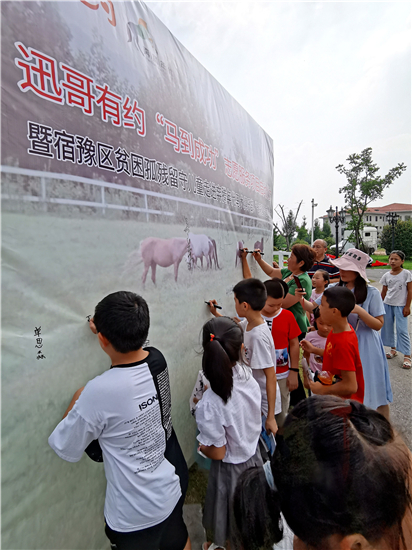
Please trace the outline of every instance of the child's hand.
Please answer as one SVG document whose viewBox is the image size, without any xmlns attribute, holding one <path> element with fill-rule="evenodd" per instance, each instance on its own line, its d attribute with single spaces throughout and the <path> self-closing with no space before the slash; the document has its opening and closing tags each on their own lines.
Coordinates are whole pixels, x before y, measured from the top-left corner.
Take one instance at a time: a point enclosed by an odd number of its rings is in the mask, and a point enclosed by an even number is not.
<svg viewBox="0 0 412 550">
<path fill-rule="evenodd" d="M 403 309 L 403 315 L 404 317 L 408 317 L 410 314 L 410 306 L 406 306 L 405 304 L 405 307 Z"/>
<path fill-rule="evenodd" d="M 298 373 L 293 371 L 289 371 L 288 378 L 287 376 L 286 383 L 288 388 L 290 392 L 298 388 Z"/>
<path fill-rule="evenodd" d="M 213 300 L 209 300 L 208 303 L 210 310 L 210 311 L 215 317 L 219 316 L 217 309 L 216 310 L 215 305 L 217 305 L 217 302 L 214 298 Z"/>
<path fill-rule="evenodd" d="M 241 322 L 241 320 L 237 317 L 233 317 L 233 320 L 238 324 L 242 323 Z"/>
<path fill-rule="evenodd" d="M 309 388 L 313 394 L 317 394 L 320 395 L 324 394 L 324 389 L 328 386 L 324 386 L 319 382 L 317 382 L 309 381 Z"/>
<path fill-rule="evenodd" d="M 89 321 L 89 326 L 91 330 L 94 334 L 97 334 L 97 330 L 94 322 L 94 318 L 91 318 Z"/>
<path fill-rule="evenodd" d="M 261 258 L 261 253 L 260 249 L 257 249 L 253 251 L 253 256 L 256 261 L 259 262 L 259 260 L 261 260 L 262 256 Z"/>
<path fill-rule="evenodd" d="M 311 381 L 308 376 L 304 368 L 303 371 L 303 384 L 306 389 L 310 389 L 310 385 Z"/>
<path fill-rule="evenodd" d="M 275 419 L 274 417 L 270 419 L 268 418 L 266 419 L 265 426 L 266 431 L 269 435 L 271 432 L 274 436 L 277 433 L 278 429 L 278 427 Z"/>
<path fill-rule="evenodd" d="M 240 256 L 242 260 L 247 260 L 248 250 L 245 246 L 244 248 L 239 250 Z"/>
<path fill-rule="evenodd" d="M 306 352 L 310 354 L 315 352 L 315 347 L 308 341 L 304 339 L 300 343 L 300 347 Z"/>
</svg>

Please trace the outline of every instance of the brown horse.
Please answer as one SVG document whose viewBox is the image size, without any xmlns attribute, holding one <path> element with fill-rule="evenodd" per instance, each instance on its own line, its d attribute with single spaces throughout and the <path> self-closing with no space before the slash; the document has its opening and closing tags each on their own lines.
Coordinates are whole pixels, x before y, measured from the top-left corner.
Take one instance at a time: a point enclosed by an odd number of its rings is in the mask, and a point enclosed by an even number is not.
<svg viewBox="0 0 412 550">
<path fill-rule="evenodd" d="M 144 271 L 142 277 L 142 283 L 145 284 L 148 271 L 151 267 L 151 277 L 154 284 L 156 284 L 156 268 L 158 264 L 161 267 L 168 267 L 174 264 L 174 278 L 177 283 L 178 269 L 180 263 L 188 249 L 188 241 L 184 238 L 175 238 L 165 239 L 150 237 L 143 240 L 140 244 L 140 249 L 134 251 L 130 254 L 125 268 L 125 272 L 131 271 L 142 262 L 144 263 Z"/>
</svg>

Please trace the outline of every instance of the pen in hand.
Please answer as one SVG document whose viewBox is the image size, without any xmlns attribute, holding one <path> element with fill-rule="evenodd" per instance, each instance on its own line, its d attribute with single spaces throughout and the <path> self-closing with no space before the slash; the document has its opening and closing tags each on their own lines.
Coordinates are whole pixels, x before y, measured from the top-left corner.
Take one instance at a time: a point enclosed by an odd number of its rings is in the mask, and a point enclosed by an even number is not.
<svg viewBox="0 0 412 550">
<path fill-rule="evenodd" d="M 205 301 L 206 304 L 217 309 L 222 309 L 222 306 L 220 306 L 216 304 L 212 304 L 212 306 L 211 305 L 209 302 Z"/>
</svg>

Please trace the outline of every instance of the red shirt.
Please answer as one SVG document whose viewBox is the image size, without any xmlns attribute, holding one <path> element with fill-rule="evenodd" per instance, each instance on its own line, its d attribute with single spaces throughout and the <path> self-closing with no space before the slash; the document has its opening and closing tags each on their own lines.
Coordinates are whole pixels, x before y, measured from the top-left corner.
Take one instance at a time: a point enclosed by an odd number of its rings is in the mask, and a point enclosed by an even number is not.
<svg viewBox="0 0 412 550">
<path fill-rule="evenodd" d="M 289 344 L 291 340 L 297 337 L 301 334 L 301 330 L 294 317 L 293 313 L 285 309 L 281 309 L 277 315 L 271 319 L 271 326 L 270 326 L 276 352 L 277 363 L 276 368 L 276 373 L 278 377 L 283 374 L 280 378 L 284 377 L 288 374 L 289 366 Z M 267 317 L 263 316 L 263 317 L 269 325 Z"/>
<path fill-rule="evenodd" d="M 335 375 L 340 376 L 341 371 L 355 371 L 356 377 L 358 388 L 356 392 L 347 397 L 363 403 L 364 397 L 364 382 L 363 371 L 359 353 L 357 336 L 352 326 L 350 331 L 335 334 L 331 331 L 327 337 L 323 362 L 323 370 L 328 371 Z"/>
</svg>

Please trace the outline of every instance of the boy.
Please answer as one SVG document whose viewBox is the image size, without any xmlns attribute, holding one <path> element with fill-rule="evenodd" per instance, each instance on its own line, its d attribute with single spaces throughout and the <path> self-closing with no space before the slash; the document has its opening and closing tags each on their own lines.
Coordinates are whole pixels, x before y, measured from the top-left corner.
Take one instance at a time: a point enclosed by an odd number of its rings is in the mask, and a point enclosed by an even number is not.
<svg viewBox="0 0 412 550">
<path fill-rule="evenodd" d="M 280 279 L 275 278 L 267 280 L 263 283 L 267 292 L 267 297 L 265 305 L 261 312 L 262 317 L 266 322 L 271 332 L 276 352 L 276 375 L 281 397 L 281 412 L 275 416 L 279 429 L 283 426 L 289 408 L 290 400 L 290 392 L 298 387 L 299 359 L 299 345 L 298 336 L 302 333 L 292 313 L 282 308 L 282 303 L 284 298 L 288 292 L 288 285 Z"/>
<path fill-rule="evenodd" d="M 275 369 L 276 361 L 276 354 L 271 333 L 260 313 L 266 302 L 266 288 L 259 279 L 250 278 L 241 281 L 233 288 L 236 312 L 238 316 L 244 318 L 240 323 L 244 336 L 245 353 L 254 377 L 260 386 L 262 398 L 262 414 L 264 418 L 264 426 L 267 433 L 275 435 L 278 429 L 275 414 L 281 413 L 281 399 L 276 399 L 277 393 L 277 382 Z M 209 302 L 211 313 L 216 316 L 221 316 L 213 305 L 217 301 L 213 300 Z"/>
<path fill-rule="evenodd" d="M 345 287 L 335 286 L 324 291 L 320 307 L 320 314 L 324 323 L 331 326 L 332 330 L 327 337 L 325 350 L 317 348 L 307 341 L 302 339 L 301 345 L 305 352 L 323 355 L 323 370 L 338 376 L 341 380 L 331 385 L 324 385 L 320 382 L 311 382 L 305 373 L 305 383 L 314 394 L 328 394 L 356 400 L 363 403 L 364 395 L 364 382 L 362 366 L 360 358 L 356 333 L 348 322 L 347 317 L 355 306 L 355 298 L 352 292 Z"/>
<path fill-rule="evenodd" d="M 97 334 L 100 346 L 111 359 L 111 368 L 87 383 L 85 387 L 76 392 L 62 420 L 49 437 L 49 444 L 60 457 L 70 462 L 78 462 L 88 445 L 98 438 L 104 460 L 107 486 L 104 513 L 106 524 L 105 531 L 114 549 L 125 550 L 133 547 L 147 550 L 190 549 L 190 543 L 182 515 L 184 497 L 180 484 L 187 475 L 187 467 L 172 427 L 169 383 L 167 366 L 163 356 L 156 348 L 142 348 L 147 338 L 150 323 L 147 303 L 143 298 L 131 292 L 121 291 L 106 296 L 96 307 L 90 327 Z M 182 475 L 180 483 L 177 473 Z"/>
</svg>

